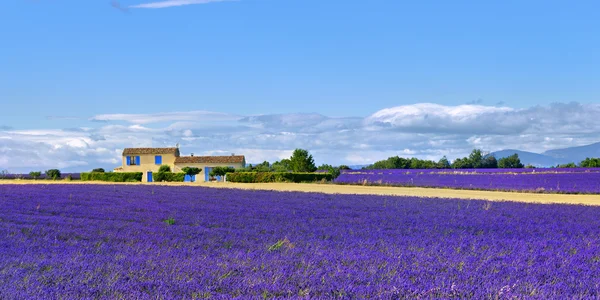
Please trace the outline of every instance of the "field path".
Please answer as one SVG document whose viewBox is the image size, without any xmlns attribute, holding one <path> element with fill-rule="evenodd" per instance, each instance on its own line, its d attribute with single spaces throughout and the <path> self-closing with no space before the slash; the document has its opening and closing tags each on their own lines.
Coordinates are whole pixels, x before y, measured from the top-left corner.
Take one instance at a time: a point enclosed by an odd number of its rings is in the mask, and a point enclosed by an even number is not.
<svg viewBox="0 0 600 300">
<path fill-rule="evenodd" d="M 314 192 L 332 194 L 356 194 L 379 195 L 402 196 L 433 197 L 471 199 L 478 199 L 496 201 L 516 201 L 534 203 L 542 203 L 546 204 L 550 203 L 579 204 L 600 206 L 600 195 L 543 194 L 537 193 L 526 193 L 468 190 L 443 189 L 435 188 L 400 187 L 347 185 L 296 183 L 225 183 L 221 182 L 199 183 L 122 183 L 67 181 L 47 181 L 41 180 L 37 181 L 25 180 L 0 180 L 0 189 L 2 184 L 107 184 L 111 185 L 118 184 L 139 184 L 158 185 L 181 186 L 196 186 L 216 188 L 232 188 L 239 189 L 285 191 Z"/>
</svg>

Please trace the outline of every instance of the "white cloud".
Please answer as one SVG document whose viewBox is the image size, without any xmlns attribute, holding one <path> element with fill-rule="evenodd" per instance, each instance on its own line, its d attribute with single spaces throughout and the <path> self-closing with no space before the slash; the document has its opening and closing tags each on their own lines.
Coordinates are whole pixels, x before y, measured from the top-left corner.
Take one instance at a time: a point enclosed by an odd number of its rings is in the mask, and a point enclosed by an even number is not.
<svg viewBox="0 0 600 300">
<path fill-rule="evenodd" d="M 128 6 L 131 8 L 152 8 L 150 9 L 165 8 L 172 7 L 189 5 L 198 4 L 206 4 L 216 2 L 234 1 L 232 0 L 166 0 L 164 1 L 153 2 L 134 5 Z"/>
<path fill-rule="evenodd" d="M 560 103 L 520 109 L 477 105 L 446 106 L 434 104 L 415 104 L 384 109 L 364 118 L 353 117 L 333 118 L 318 114 L 288 114 L 244 116 L 208 111 L 174 112 L 150 114 L 108 114 L 95 116 L 90 120 L 101 121 L 96 126 L 64 129 L 44 129 L 16 130 L 6 126 L 0 128 L 0 168 L 24 172 L 55 167 L 80 171 L 100 167 L 111 169 L 118 166 L 122 149 L 126 147 L 171 147 L 180 142 L 183 154 L 207 155 L 236 153 L 245 155 L 248 163 L 279 160 L 290 156 L 294 148 L 308 148 L 317 163 L 342 164 L 366 164 L 395 155 L 436 160 L 445 155 L 450 159 L 465 156 L 475 147 L 488 151 L 507 149 L 517 149 L 539 153 L 551 149 L 591 144 L 600 141 L 600 104 Z"/>
</svg>

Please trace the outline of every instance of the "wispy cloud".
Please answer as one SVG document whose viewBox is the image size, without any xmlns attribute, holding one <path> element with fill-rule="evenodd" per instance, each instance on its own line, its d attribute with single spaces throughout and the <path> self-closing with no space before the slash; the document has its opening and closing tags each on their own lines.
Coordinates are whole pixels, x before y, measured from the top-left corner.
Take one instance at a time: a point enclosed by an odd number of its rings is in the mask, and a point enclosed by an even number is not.
<svg viewBox="0 0 600 300">
<path fill-rule="evenodd" d="M 232 1 L 230 0 L 167 0 L 163 1 L 153 2 L 134 5 L 128 6 L 131 8 L 152 8 L 150 9 L 165 8 L 172 7 L 189 5 L 198 4 L 206 4 L 215 2 L 219 2 Z"/>
</svg>

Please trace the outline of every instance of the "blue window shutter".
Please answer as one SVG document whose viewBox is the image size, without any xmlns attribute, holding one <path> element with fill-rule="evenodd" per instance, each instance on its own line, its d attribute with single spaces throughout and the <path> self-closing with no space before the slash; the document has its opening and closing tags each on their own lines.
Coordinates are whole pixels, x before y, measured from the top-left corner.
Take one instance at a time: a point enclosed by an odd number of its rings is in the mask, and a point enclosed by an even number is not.
<svg viewBox="0 0 600 300">
<path fill-rule="evenodd" d="M 155 156 L 155 164 L 158 165 L 162 164 L 162 156 Z"/>
<path fill-rule="evenodd" d="M 136 165 L 140 165 L 140 156 L 136 156 L 135 159 L 135 161 Z"/>
<path fill-rule="evenodd" d="M 126 156 L 126 165 L 130 165 L 130 156 Z"/>
</svg>

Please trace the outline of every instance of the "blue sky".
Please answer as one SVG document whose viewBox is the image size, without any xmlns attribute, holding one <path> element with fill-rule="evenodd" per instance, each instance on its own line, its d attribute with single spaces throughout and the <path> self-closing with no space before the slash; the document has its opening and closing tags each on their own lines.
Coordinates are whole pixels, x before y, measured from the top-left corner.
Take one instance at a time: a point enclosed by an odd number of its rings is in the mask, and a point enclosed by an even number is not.
<svg viewBox="0 0 600 300">
<path fill-rule="evenodd" d="M 117 2 L 89 0 L 21 0 L 0 2 L 0 101 L 0 168 L 16 169 L 18 153 L 46 167 L 58 161 L 63 168 L 84 169 L 101 164 L 111 165 L 125 146 L 159 146 L 180 141 L 193 153 L 245 152 L 249 161 L 275 160 L 288 154 L 295 146 L 310 145 L 318 161 L 336 163 L 364 163 L 398 154 L 427 158 L 460 156 L 476 146 L 492 151 L 510 146 L 540 152 L 549 148 L 575 146 L 595 141 L 595 131 L 576 132 L 574 122 L 588 130 L 597 121 L 581 119 L 595 110 L 600 90 L 600 4 L 592 1 L 495 1 L 356 1 L 271 0 L 199 1 L 124 0 Z M 499 133 L 485 128 L 505 128 L 498 124 L 468 123 L 479 118 L 522 124 L 502 117 L 508 114 L 533 116 L 538 121 L 523 127 L 513 126 Z M 376 130 L 369 126 L 382 111 L 401 114 L 386 118 L 388 126 Z M 425 103 L 436 104 L 427 108 L 448 113 L 422 126 L 429 113 L 421 109 Z M 125 114 L 160 117 L 160 121 L 130 122 Z M 553 120 L 571 131 L 539 130 Z M 347 138 L 346 144 L 328 148 L 334 138 Z M 570 107 L 575 115 L 562 116 L 560 107 Z M 47 155 L 50 148 L 67 154 L 57 156 Z M 249 138 L 246 145 L 240 144 L 240 137 Z M 408 117 L 405 112 L 415 110 L 419 112 Z M 125 128 L 134 132 L 122 137 Z"/>
</svg>

